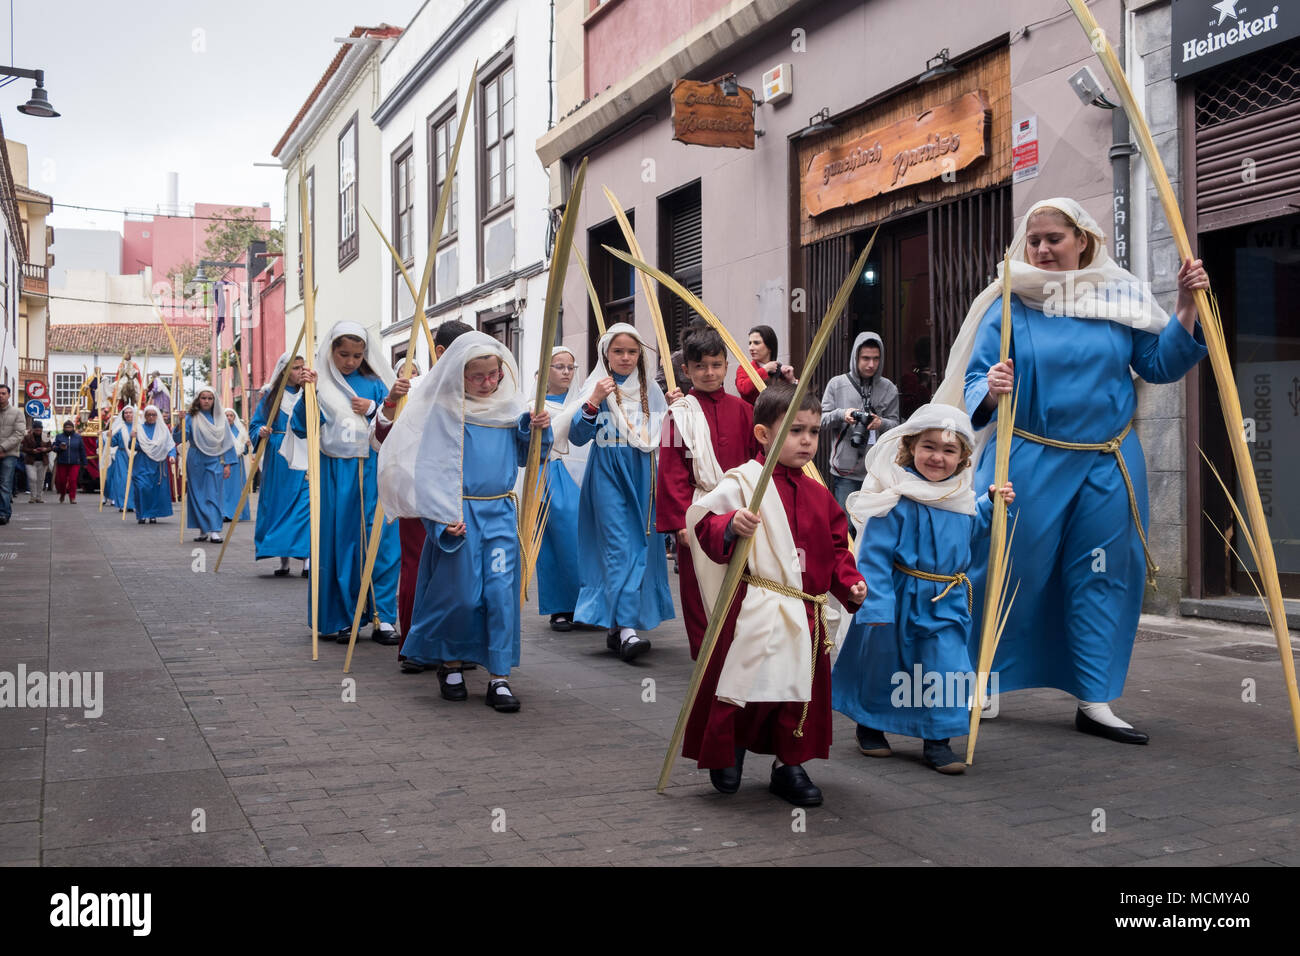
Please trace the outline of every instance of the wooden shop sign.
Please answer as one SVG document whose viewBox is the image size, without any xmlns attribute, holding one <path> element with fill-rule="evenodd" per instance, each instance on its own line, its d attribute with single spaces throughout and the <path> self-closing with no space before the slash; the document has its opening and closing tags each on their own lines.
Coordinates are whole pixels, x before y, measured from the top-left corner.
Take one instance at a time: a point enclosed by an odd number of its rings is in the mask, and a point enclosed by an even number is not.
<svg viewBox="0 0 1300 956">
<path fill-rule="evenodd" d="M 803 202 L 811 216 L 956 172 L 987 155 L 991 113 L 986 92 L 977 90 L 916 116 L 870 131 L 850 141 L 814 155 L 802 180 Z"/>
<path fill-rule="evenodd" d="M 671 91 L 673 138 L 687 144 L 717 147 L 755 149 L 754 90 L 739 86 L 737 96 L 726 96 L 720 83 L 707 83 L 678 79 Z"/>
</svg>

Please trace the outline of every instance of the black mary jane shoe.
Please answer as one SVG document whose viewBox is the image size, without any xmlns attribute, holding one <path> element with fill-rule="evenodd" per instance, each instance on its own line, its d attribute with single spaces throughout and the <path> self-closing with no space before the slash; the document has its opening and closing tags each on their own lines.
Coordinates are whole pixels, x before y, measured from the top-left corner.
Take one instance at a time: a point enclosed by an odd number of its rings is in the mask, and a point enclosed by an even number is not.
<svg viewBox="0 0 1300 956">
<path fill-rule="evenodd" d="M 552 630 L 560 632 L 567 632 L 573 629 L 571 615 L 560 613 L 550 615 L 550 626 Z"/>
<path fill-rule="evenodd" d="M 468 697 L 467 688 L 460 667 L 449 668 L 444 665 L 439 667 L 437 672 L 440 688 L 442 698 L 449 701 L 465 701 Z M 448 683 L 448 677 L 453 674 L 461 674 L 461 681 L 457 683 Z"/>
<path fill-rule="evenodd" d="M 192 539 L 195 542 L 208 542 L 210 537 L 206 534 L 202 534 Z"/>
<path fill-rule="evenodd" d="M 149 524 L 156 524 L 157 520 L 155 518 L 151 518 L 147 520 Z"/>
<path fill-rule="evenodd" d="M 612 628 L 607 633 L 607 648 L 618 652 L 621 659 L 625 662 L 630 662 L 651 649 L 651 642 L 636 635 L 622 641 L 618 628 Z"/>
<path fill-rule="evenodd" d="M 710 780 L 714 788 L 719 792 L 725 794 L 735 794 L 740 788 L 746 750 L 742 748 L 735 748 L 735 762 L 732 767 L 709 770 Z"/>
<path fill-rule="evenodd" d="M 346 628 L 339 631 L 335 636 L 336 643 L 345 645 L 351 642 L 351 628 Z"/>
<path fill-rule="evenodd" d="M 282 567 L 274 570 L 273 575 L 277 577 L 287 577 L 291 573 L 289 567 Z"/>
<path fill-rule="evenodd" d="M 1096 721 L 1084 713 L 1081 709 L 1077 709 L 1075 719 L 1075 729 L 1081 732 L 1121 743 L 1144 745 L 1149 742 L 1149 736 L 1135 729 L 1109 726 Z"/>
<path fill-rule="evenodd" d="M 138 525 L 142 525 L 146 523 L 146 520 L 138 517 L 137 522 Z"/>
<path fill-rule="evenodd" d="M 411 659 L 402 657 L 404 658 L 399 658 L 399 664 L 400 672 L 404 674 L 419 674 L 428 669 L 427 665 L 421 663 Z"/>
<path fill-rule="evenodd" d="M 498 712 L 511 713 L 519 711 L 521 706 L 520 702 L 512 693 L 507 680 L 500 679 L 490 681 L 485 697 L 485 703 Z M 500 693 L 503 688 L 506 693 Z"/>
<path fill-rule="evenodd" d="M 371 637 L 372 641 L 384 646 L 393 646 L 401 643 L 401 636 L 397 630 L 390 625 L 378 625 L 373 628 Z"/>
<path fill-rule="evenodd" d="M 784 764 L 779 767 L 773 767 L 769 791 L 794 805 L 802 807 L 820 806 L 823 801 L 822 791 L 810 779 L 801 765 Z"/>
</svg>

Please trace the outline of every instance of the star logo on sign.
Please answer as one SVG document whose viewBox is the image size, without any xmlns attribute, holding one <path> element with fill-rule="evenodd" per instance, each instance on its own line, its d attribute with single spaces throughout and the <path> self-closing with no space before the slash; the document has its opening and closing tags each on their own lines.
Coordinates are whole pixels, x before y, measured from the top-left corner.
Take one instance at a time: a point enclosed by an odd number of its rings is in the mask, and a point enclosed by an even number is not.
<svg viewBox="0 0 1300 956">
<path fill-rule="evenodd" d="M 1240 0 L 1220 0 L 1212 5 L 1212 8 L 1219 12 L 1219 19 L 1217 25 L 1221 25 L 1227 17 L 1231 16 L 1234 20 L 1238 19 L 1236 7 Z"/>
</svg>

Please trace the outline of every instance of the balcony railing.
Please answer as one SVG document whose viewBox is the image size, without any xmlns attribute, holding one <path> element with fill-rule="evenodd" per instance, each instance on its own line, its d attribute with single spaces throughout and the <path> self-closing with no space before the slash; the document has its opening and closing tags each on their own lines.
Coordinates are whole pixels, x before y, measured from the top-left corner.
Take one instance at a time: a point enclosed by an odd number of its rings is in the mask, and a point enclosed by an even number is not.
<svg viewBox="0 0 1300 956">
<path fill-rule="evenodd" d="M 25 294 L 48 297 L 48 270 L 45 265 L 27 262 L 23 262 L 22 267 L 22 273 L 23 277 L 22 290 Z"/>
<path fill-rule="evenodd" d="M 21 375 L 31 374 L 44 376 L 47 371 L 47 361 L 43 359 L 20 357 L 19 362 L 19 371 Z"/>
</svg>

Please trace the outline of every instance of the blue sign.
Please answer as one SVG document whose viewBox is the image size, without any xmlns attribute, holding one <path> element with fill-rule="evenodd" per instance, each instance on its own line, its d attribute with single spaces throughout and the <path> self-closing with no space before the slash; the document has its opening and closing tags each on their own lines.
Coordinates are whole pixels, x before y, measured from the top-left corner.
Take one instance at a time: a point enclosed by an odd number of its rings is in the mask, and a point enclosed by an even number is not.
<svg viewBox="0 0 1300 956">
<path fill-rule="evenodd" d="M 32 418 L 39 419 L 47 418 L 49 415 L 48 407 L 41 401 L 33 399 L 28 401 L 25 407 L 27 415 Z"/>
</svg>

